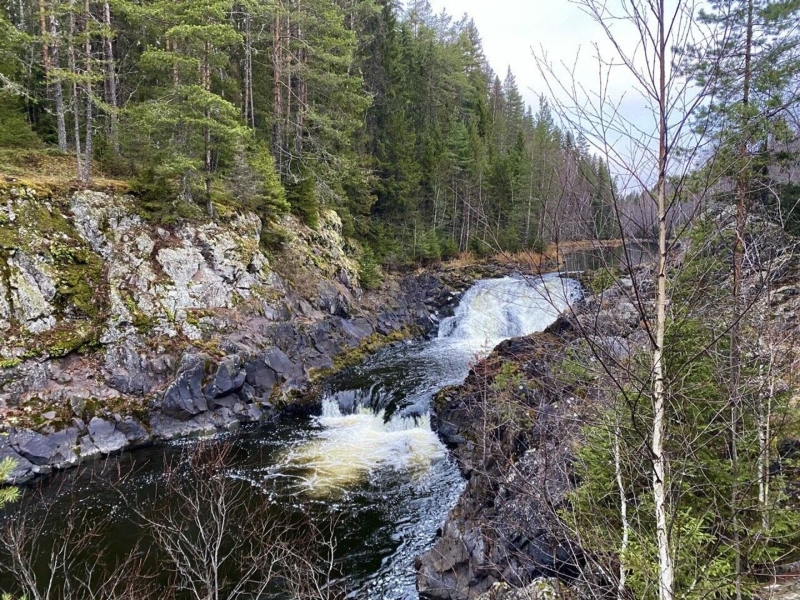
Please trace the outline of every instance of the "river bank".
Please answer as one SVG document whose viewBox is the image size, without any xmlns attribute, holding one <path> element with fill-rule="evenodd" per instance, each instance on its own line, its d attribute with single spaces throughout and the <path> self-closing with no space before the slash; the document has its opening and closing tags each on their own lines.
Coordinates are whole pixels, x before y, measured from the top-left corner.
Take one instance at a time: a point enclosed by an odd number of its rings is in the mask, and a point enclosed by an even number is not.
<svg viewBox="0 0 800 600">
<path fill-rule="evenodd" d="M 435 336 L 392 344 L 368 355 L 362 363 L 323 380 L 319 397 L 322 405 L 312 418 L 287 414 L 258 426 L 243 427 L 236 435 L 216 435 L 206 444 L 230 449 L 233 459 L 224 469 L 226 481 L 237 482 L 256 506 L 271 513 L 271 519 L 310 517 L 321 530 L 331 528 L 336 540 L 335 564 L 341 580 L 356 598 L 407 600 L 417 598 L 415 558 L 429 549 L 448 510 L 455 504 L 464 484 L 458 469 L 430 425 L 429 411 L 432 397 L 441 387 L 462 382 L 475 358 L 485 356 L 502 339 L 544 329 L 578 292 L 578 283 L 553 275 L 532 278 L 510 277 L 479 280 L 462 295 L 453 316 L 442 319 Z M 47 523 L 48 534 L 38 542 L 45 547 L 71 544 L 58 536 L 65 526 L 63 519 L 81 507 L 90 507 L 84 523 L 105 522 L 101 539 L 110 546 L 104 558 L 111 562 L 126 559 L 139 538 L 150 534 L 120 498 L 137 497 L 137 511 L 163 510 L 156 501 L 168 470 L 185 464 L 193 449 L 204 447 L 204 443 L 186 440 L 110 457 L 69 472 L 57 473 L 41 487 L 26 488 L 22 500 L 10 509 L 8 526 L 24 517 Z M 204 478 L 194 476 L 190 468 L 184 486 L 204 485 Z M 15 581 L 0 579 L 0 588 L 15 589 Z M 173 511 L 181 500 L 172 498 L 167 504 Z M 115 514 L 109 523 L 99 515 Z"/>
<path fill-rule="evenodd" d="M 624 268 L 585 273 L 581 279 L 588 294 L 543 332 L 501 343 L 490 356 L 474 365 L 464 384 L 442 391 L 434 401 L 431 423 L 455 458 L 468 484 L 441 529 L 435 545 L 417 561 L 420 596 L 441 600 L 476 598 L 516 598 L 514 588 L 525 588 L 541 578 L 556 577 L 570 583 L 575 597 L 594 597 L 603 578 L 592 581 L 593 547 L 584 547 L 564 518 L 569 512 L 568 495 L 579 483 L 574 462 L 586 442 L 587 425 L 597 423 L 606 407 L 612 406 L 615 391 L 634 381 L 637 366 L 648 365 L 650 344 L 646 322 L 654 316 L 654 266 L 644 265 L 631 269 Z M 760 323 L 766 339 L 766 323 L 780 331 L 775 351 L 785 356 L 772 385 L 790 398 L 791 411 L 799 405 L 793 383 L 797 367 L 793 349 L 800 338 L 798 323 L 800 268 L 796 251 L 797 241 L 766 215 L 752 215 L 748 227 L 748 247 L 752 249 L 743 284 L 748 300 L 748 317 Z M 674 247 L 667 262 L 676 299 L 696 298 L 703 285 L 729 290 L 730 266 L 719 258 L 731 255 L 724 235 L 732 236 L 736 215 L 725 205 L 711 205 L 680 246 Z M 794 466 L 797 428 L 790 426 L 781 435 L 771 467 L 775 476 L 786 477 L 788 501 L 797 505 L 797 470 Z M 776 585 L 764 597 L 793 598 L 791 586 Z M 700 306 L 694 318 L 711 318 L 718 306 Z"/>
<path fill-rule="evenodd" d="M 270 258 L 261 250 L 262 224 L 253 213 L 232 214 L 225 224 L 187 222 L 155 226 L 138 215 L 134 199 L 120 194 L 84 191 L 52 196 L 26 187 L 5 187 L 0 208 L 0 332 L 0 458 L 10 457 L 17 463 L 11 481 L 19 484 L 55 469 L 71 468 L 85 460 L 166 439 L 229 430 L 243 423 L 267 420 L 284 411 L 309 411 L 314 384 L 327 374 L 357 362 L 384 345 L 430 333 L 451 310 L 461 292 L 479 277 L 503 275 L 519 267 L 515 264 L 472 263 L 405 275 L 388 275 L 378 291 L 364 291 L 359 284 L 357 252 L 342 236 L 340 219 L 333 211 L 325 213 L 316 231 L 289 217 L 280 226 L 286 237 L 280 252 Z"/>
<path fill-rule="evenodd" d="M 574 304 L 543 332 L 502 342 L 489 357 L 474 366 L 463 385 L 441 391 L 434 401 L 431 425 L 449 447 L 468 485 L 449 515 L 435 546 L 418 560 L 418 589 L 423 597 L 448 600 L 476 597 L 502 582 L 517 588 L 538 577 L 574 574 L 581 550 L 573 546 L 558 520 L 558 510 L 572 486 L 571 457 L 581 438 L 581 427 L 597 409 L 598 396 L 582 383 L 597 367 L 597 357 L 623 362 L 647 345 L 638 311 L 630 300 L 635 278 L 643 302 L 652 302 L 651 272 L 644 266 L 598 295 L 588 295 Z"/>
</svg>

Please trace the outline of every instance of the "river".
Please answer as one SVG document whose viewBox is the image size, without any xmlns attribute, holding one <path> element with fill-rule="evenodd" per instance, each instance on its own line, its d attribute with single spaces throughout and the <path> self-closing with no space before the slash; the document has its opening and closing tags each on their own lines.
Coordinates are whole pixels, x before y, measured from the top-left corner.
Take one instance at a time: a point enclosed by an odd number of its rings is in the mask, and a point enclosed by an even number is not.
<svg viewBox="0 0 800 600">
<path fill-rule="evenodd" d="M 429 409 L 433 395 L 443 387 L 464 381 L 472 362 L 487 355 L 501 340 L 544 330 L 580 291 L 577 282 L 553 274 L 535 278 L 510 277 L 479 281 L 464 293 L 452 317 L 442 320 L 437 335 L 425 341 L 394 344 L 368 358 L 364 363 L 334 376 L 326 384 L 319 415 L 310 419 L 289 418 L 228 435 L 235 447 L 236 462 L 225 475 L 249 482 L 252 492 L 277 507 L 303 512 L 320 524 L 335 523 L 336 559 L 354 598 L 393 600 L 416 599 L 414 558 L 430 548 L 437 531 L 465 486 L 457 468 L 430 426 Z M 42 493 L 56 503 L 49 517 L 55 531 L 70 501 L 115 517 L 106 541 L 111 551 L 123 555 L 140 536 L 118 494 L 107 489 L 107 477 L 98 477 L 99 471 L 132 473 L 119 484 L 124 495 L 146 511 L 151 491 L 163 476 L 164 467 L 197 441 L 186 440 L 124 454 L 76 471 L 60 473 L 47 483 Z"/>
</svg>

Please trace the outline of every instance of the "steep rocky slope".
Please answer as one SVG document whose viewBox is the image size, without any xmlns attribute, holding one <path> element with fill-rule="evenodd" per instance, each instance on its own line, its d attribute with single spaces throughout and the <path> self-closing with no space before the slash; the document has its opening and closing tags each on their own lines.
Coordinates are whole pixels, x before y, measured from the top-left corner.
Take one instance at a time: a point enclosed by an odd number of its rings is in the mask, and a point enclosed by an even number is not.
<svg viewBox="0 0 800 600">
<path fill-rule="evenodd" d="M 138 215 L 134 197 L 87 191 L 56 195 L 39 193 L 31 188 L 6 186 L 0 194 L 0 412 L 2 431 L 0 457 L 9 456 L 18 464 L 12 479 L 20 482 L 52 469 L 72 466 L 87 458 L 151 441 L 234 427 L 239 423 L 264 419 L 279 410 L 305 410 L 303 398 L 316 377 L 367 350 L 411 334 L 424 333 L 436 324 L 438 310 L 447 307 L 455 296 L 439 279 L 424 274 L 388 279 L 380 291 L 365 295 L 359 287 L 357 265 L 341 232 L 341 222 L 334 211 L 323 213 L 319 227 L 313 231 L 289 216 L 279 225 L 286 242 L 271 263 L 261 249 L 262 223 L 253 213 L 226 214 L 215 222 L 154 225 Z"/>
<path fill-rule="evenodd" d="M 601 361 L 619 376 L 625 372 L 626 361 L 649 346 L 643 320 L 653 315 L 654 288 L 651 267 L 643 266 L 609 281 L 607 272 L 586 287 L 604 291 L 584 297 L 544 332 L 502 343 L 488 358 L 476 364 L 463 385 L 442 392 L 437 399 L 431 423 L 451 449 L 469 484 L 450 514 L 433 549 L 418 559 L 418 587 L 423 597 L 441 600 L 457 600 L 481 597 L 503 597 L 502 586 L 522 587 L 541 576 L 570 576 L 581 561 L 581 549 L 573 543 L 557 514 L 573 484 L 571 462 L 582 441 L 581 426 L 595 416 L 609 390 L 613 390 Z M 784 358 L 783 379 L 776 384 L 784 391 L 794 390 L 798 365 L 794 348 L 800 337 L 800 256 L 797 239 L 785 234 L 780 226 L 767 215 L 753 214 L 748 225 L 745 291 L 750 302 L 748 317 L 780 332 L 778 354 Z M 736 214 L 730 206 L 712 204 L 671 258 L 671 276 L 676 276 L 692 257 L 729 257 Z M 716 264 L 723 286 L 730 270 L 723 261 Z M 763 597 L 783 597 L 774 589 Z M 703 293 L 691 288 L 685 294 Z M 797 447 L 793 440 L 784 447 Z M 793 392 L 795 406 L 800 404 Z"/>
<path fill-rule="evenodd" d="M 597 366 L 595 354 L 614 361 L 624 361 L 646 343 L 638 311 L 629 300 L 632 290 L 632 279 L 623 279 L 598 296 L 587 296 L 544 332 L 504 342 L 486 359 L 475 366 L 463 386 L 442 392 L 437 399 L 432 424 L 452 451 L 469 483 L 442 530 L 434 548 L 418 560 L 418 587 L 424 597 L 448 600 L 478 597 L 500 581 L 519 587 L 542 575 L 570 574 L 579 556 L 559 525 L 556 511 L 571 486 L 570 460 L 586 416 L 593 411 L 596 394 L 582 383 Z M 648 292 L 649 269 L 638 269 L 635 275 L 643 292 Z"/>
</svg>

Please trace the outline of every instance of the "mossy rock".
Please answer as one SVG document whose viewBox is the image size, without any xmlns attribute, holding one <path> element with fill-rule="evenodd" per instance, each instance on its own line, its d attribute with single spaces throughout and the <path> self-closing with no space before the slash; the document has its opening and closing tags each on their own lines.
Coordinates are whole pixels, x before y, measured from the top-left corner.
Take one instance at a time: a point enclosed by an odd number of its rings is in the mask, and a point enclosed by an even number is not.
<svg viewBox="0 0 800 600">
<path fill-rule="evenodd" d="M 56 295 L 53 301 L 59 318 L 86 318 L 98 322 L 108 306 L 108 292 L 104 274 L 104 261 L 81 239 L 80 235 L 68 218 L 69 208 L 65 201 L 41 196 L 38 192 L 25 188 L 15 188 L 11 196 L 15 220 L 0 223 L 0 254 L 8 254 L 19 250 L 31 256 L 44 257 L 56 288 Z M 0 262 L 6 265 L 8 256 L 2 256 Z M 8 278 L 9 272 L 0 272 L 4 279 Z"/>
</svg>

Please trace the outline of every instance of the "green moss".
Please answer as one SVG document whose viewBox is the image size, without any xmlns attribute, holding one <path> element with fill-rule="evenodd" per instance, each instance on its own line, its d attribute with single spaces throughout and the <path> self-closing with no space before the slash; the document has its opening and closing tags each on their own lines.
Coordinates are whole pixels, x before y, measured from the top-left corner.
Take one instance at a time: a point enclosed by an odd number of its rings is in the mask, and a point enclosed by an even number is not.
<svg viewBox="0 0 800 600">
<path fill-rule="evenodd" d="M 340 354 L 333 359 L 333 367 L 326 369 L 312 369 L 309 378 L 312 383 L 319 381 L 345 369 L 358 365 L 371 355 L 388 345 L 395 342 L 405 340 L 414 337 L 415 331 L 411 328 L 404 328 L 385 335 L 375 333 L 364 340 L 357 347 Z"/>
<path fill-rule="evenodd" d="M 83 316 L 95 321 L 102 315 L 107 306 L 107 291 L 103 274 L 103 260 L 88 247 L 72 224 L 65 216 L 69 208 L 65 202 L 46 197 L 25 188 L 13 190 L 5 189 L 4 193 L 14 198 L 13 208 L 16 219 L 12 222 L 0 224 L 0 254 L 20 250 L 31 256 L 37 255 L 48 258 L 52 269 L 57 293 L 54 301 L 59 317 L 70 316 Z M 4 267 L 0 277 L 7 281 L 9 274 Z M 0 263 L 7 264 L 7 256 L 0 256 Z"/>
<path fill-rule="evenodd" d="M 37 346 L 41 349 L 41 353 L 53 357 L 62 357 L 75 352 L 86 352 L 99 347 L 99 330 L 93 325 L 86 323 L 67 323 L 42 335 L 37 341 Z"/>
<path fill-rule="evenodd" d="M 90 318 L 96 318 L 103 312 L 107 304 L 107 293 L 104 286 L 103 269 L 103 262 L 99 256 L 84 248 L 68 248 L 56 262 L 56 267 L 59 277 L 57 291 L 59 295 L 58 301 L 65 312 L 71 305 Z"/>
<path fill-rule="evenodd" d="M 200 324 L 201 319 L 213 316 L 213 311 L 204 309 L 187 309 L 186 323 L 196 326 Z"/>
<path fill-rule="evenodd" d="M 142 334 L 148 334 L 153 330 L 156 324 L 155 318 L 149 316 L 140 310 L 133 297 L 127 291 L 120 289 L 119 292 L 124 305 L 131 315 L 132 323 L 138 332 Z"/>
<path fill-rule="evenodd" d="M 0 369 L 5 369 L 12 368 L 20 364 L 23 361 L 19 358 L 13 358 L 9 359 L 0 359 Z"/>
</svg>

